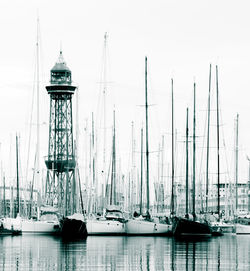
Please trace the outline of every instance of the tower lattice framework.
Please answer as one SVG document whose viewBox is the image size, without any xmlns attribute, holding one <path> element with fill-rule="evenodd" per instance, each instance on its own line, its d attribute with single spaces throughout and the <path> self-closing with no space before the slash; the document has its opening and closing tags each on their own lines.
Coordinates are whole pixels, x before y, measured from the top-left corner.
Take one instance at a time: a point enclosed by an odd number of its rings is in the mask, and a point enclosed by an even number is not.
<svg viewBox="0 0 250 271">
<path fill-rule="evenodd" d="M 76 207 L 75 167 L 76 163 L 75 159 L 73 141 L 74 143 L 73 134 L 72 103 L 72 97 L 75 91 L 76 87 L 72 85 L 71 73 L 64 60 L 61 51 L 58 60 L 51 70 L 50 86 L 46 86 L 47 91 L 50 96 L 50 108 L 49 131 L 49 135 L 48 156 L 45 162 L 47 167 L 47 175 L 45 191 L 46 201 L 47 204 L 57 207 L 65 216 L 75 211 Z"/>
</svg>

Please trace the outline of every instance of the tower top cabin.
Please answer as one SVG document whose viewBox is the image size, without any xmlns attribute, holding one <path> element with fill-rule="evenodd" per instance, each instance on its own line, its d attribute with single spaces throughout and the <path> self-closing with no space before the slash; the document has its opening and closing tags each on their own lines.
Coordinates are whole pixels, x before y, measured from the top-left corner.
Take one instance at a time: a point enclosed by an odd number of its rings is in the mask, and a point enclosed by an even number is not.
<svg viewBox="0 0 250 271">
<path fill-rule="evenodd" d="M 57 95 L 66 94 L 73 94 L 76 88 L 75 86 L 72 86 L 72 82 L 71 71 L 67 66 L 62 54 L 62 51 L 60 51 L 60 54 L 57 61 L 53 67 L 50 72 L 50 85 L 46 87 L 48 94 L 59 94 Z"/>
</svg>

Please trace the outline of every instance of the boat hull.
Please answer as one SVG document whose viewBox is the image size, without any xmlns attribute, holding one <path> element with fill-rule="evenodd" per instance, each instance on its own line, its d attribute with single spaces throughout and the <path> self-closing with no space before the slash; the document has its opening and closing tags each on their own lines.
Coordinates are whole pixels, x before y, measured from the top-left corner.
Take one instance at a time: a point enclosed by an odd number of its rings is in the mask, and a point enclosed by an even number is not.
<svg viewBox="0 0 250 271">
<path fill-rule="evenodd" d="M 231 225 L 232 224 L 228 225 L 222 225 L 220 226 L 222 230 L 223 234 L 234 234 L 236 233 L 236 229 L 235 225 Z"/>
<path fill-rule="evenodd" d="M 236 224 L 236 234 L 250 234 L 250 225 Z"/>
<path fill-rule="evenodd" d="M 222 234 L 220 235 L 229 234 L 236 234 L 236 228 L 234 224 L 230 224 L 222 222 L 211 222 L 211 227 L 213 236 L 214 235 L 219 235 L 221 234 L 217 234 L 217 233 L 221 233 Z"/>
<path fill-rule="evenodd" d="M 173 232 L 174 236 L 200 236 L 207 237 L 211 236 L 212 232 L 211 229 L 207 223 L 203 223 L 186 219 L 182 218 L 175 218 L 174 221 Z"/>
<path fill-rule="evenodd" d="M 86 223 L 88 235 L 125 235 L 125 223 L 123 222 L 118 221 L 114 220 L 104 220 L 92 219 L 88 219 Z"/>
<path fill-rule="evenodd" d="M 18 235 L 22 234 L 21 230 L 7 229 L 3 228 L 3 226 L 0 226 L 0 236 L 7 235 Z"/>
<path fill-rule="evenodd" d="M 39 221 L 27 220 L 23 220 L 22 223 L 22 233 L 25 234 L 37 234 L 42 235 L 40 234 L 49 235 L 58 235 L 60 232 L 60 227 L 59 223 L 55 222 Z"/>
<path fill-rule="evenodd" d="M 83 239 L 87 237 L 87 228 L 84 219 L 79 216 L 73 216 L 63 218 L 61 222 L 61 234 L 64 239 L 70 239 L 68 240 L 75 239 Z"/>
<path fill-rule="evenodd" d="M 20 218 L 4 218 L 2 222 L 2 224 L 0 230 L 0 235 L 18 235 L 22 233 L 22 229 L 21 220 Z"/>
<path fill-rule="evenodd" d="M 156 223 L 152 221 L 140 220 L 134 219 L 132 219 L 127 221 L 125 227 L 127 236 L 128 235 L 171 235 L 172 233 L 172 225 L 160 223 Z"/>
</svg>

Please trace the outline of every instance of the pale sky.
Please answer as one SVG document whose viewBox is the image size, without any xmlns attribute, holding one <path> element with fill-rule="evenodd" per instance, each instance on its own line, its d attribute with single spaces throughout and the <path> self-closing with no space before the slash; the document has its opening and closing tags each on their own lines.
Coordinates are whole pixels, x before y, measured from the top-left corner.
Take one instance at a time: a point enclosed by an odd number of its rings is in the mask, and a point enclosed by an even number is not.
<svg viewBox="0 0 250 271">
<path fill-rule="evenodd" d="M 211 129 L 215 129 L 215 65 L 219 66 L 219 82 L 221 117 L 221 147 L 225 141 L 230 176 L 234 177 L 234 120 L 239 112 L 239 177 L 245 182 L 248 178 L 248 163 L 245 156 L 250 155 L 249 96 L 250 84 L 249 68 L 250 58 L 250 2 L 246 0 L 233 1 L 229 0 L 188 0 L 128 0 L 124 1 L 114 0 L 68 1 L 46 0 L 37 1 L 0 0 L 0 33 L 1 37 L 0 50 L 0 118 L 1 130 L 0 134 L 1 150 L 4 171 L 9 171 L 10 163 L 15 163 L 14 148 L 15 133 L 20 133 L 22 156 L 27 157 L 27 142 L 30 119 L 35 65 L 37 15 L 40 21 L 41 57 L 41 70 L 43 74 L 40 88 L 41 102 L 41 142 L 41 164 L 44 168 L 43 157 L 47 155 L 49 108 L 49 97 L 44 86 L 49 83 L 49 72 L 58 57 L 61 43 L 65 60 L 72 73 L 73 81 L 79 88 L 79 115 L 80 141 L 83 141 L 85 120 L 91 118 L 91 112 L 98 113 L 98 98 L 100 94 L 100 81 L 104 38 L 104 33 L 108 32 L 108 75 L 107 110 L 107 126 L 112 127 L 112 112 L 115 105 L 117 125 L 117 145 L 124 175 L 128 171 L 131 161 L 128 157 L 131 153 L 131 122 L 135 121 L 136 151 L 140 150 L 140 130 L 144 117 L 144 108 L 139 106 L 144 104 L 144 57 L 148 56 L 149 82 L 149 103 L 155 105 L 150 108 L 150 151 L 157 151 L 162 135 L 165 135 L 166 166 L 170 163 L 171 141 L 171 78 L 174 78 L 175 106 L 175 126 L 178 132 L 179 161 L 181 159 L 185 132 L 186 106 L 190 108 L 190 131 L 192 135 L 193 83 L 195 79 L 197 86 L 197 146 L 201 150 L 205 128 L 208 88 L 209 63 L 213 68 Z M 210 146 L 216 148 L 216 138 L 212 131 Z M 22 165 L 24 172 L 26 161 L 23 157 Z M 34 151 L 30 156 L 30 160 L 34 161 Z M 13 155 L 9 153 L 11 141 Z M 215 167 L 210 169 L 212 174 L 216 172 Z M 152 168 L 158 166 L 152 161 Z M 223 175 L 227 169 L 221 168 Z M 152 153 L 153 158 L 158 155 Z"/>
</svg>

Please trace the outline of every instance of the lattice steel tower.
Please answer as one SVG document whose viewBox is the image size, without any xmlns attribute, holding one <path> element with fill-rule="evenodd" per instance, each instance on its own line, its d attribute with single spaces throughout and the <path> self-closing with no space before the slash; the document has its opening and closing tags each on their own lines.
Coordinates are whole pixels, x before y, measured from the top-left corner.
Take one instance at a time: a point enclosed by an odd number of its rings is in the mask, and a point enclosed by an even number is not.
<svg viewBox="0 0 250 271">
<path fill-rule="evenodd" d="M 53 206 L 58 207 L 61 212 L 65 215 L 67 215 L 75 211 L 76 205 L 75 169 L 76 163 L 74 154 L 73 137 L 72 103 L 72 97 L 77 87 L 72 85 L 71 71 L 67 66 L 65 62 L 61 50 L 59 57 L 56 63 L 50 73 L 50 85 L 46 87 L 47 91 L 50 96 L 50 108 L 49 131 L 49 135 L 48 156 L 45 162 L 47 167 L 47 175 L 45 192 L 46 198 L 46 203 Z"/>
</svg>

